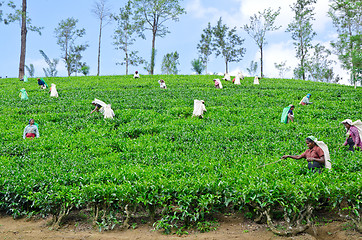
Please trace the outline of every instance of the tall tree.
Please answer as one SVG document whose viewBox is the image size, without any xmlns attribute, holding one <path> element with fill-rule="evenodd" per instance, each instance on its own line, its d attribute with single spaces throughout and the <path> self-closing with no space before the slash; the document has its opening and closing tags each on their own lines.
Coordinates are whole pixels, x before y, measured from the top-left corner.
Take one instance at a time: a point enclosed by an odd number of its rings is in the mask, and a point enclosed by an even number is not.
<svg viewBox="0 0 362 240">
<path fill-rule="evenodd" d="M 49 68 L 43 68 L 44 73 L 46 77 L 55 77 L 57 76 L 57 72 L 56 67 L 59 61 L 59 59 L 53 59 L 53 61 L 50 60 L 48 56 L 47 56 L 43 50 L 39 50 L 40 53 L 43 57 L 46 63 L 48 64 Z"/>
<path fill-rule="evenodd" d="M 126 75 L 128 75 L 128 71 L 129 65 L 137 66 L 144 63 L 144 60 L 138 56 L 138 51 L 131 51 L 129 46 L 133 45 L 136 39 L 133 35 L 136 33 L 138 27 L 134 22 L 132 18 L 133 14 L 132 9 L 132 2 L 128 1 L 124 7 L 120 8 L 120 12 L 118 16 L 113 15 L 113 19 L 117 21 L 117 27 L 113 37 L 114 41 L 113 45 L 117 46 L 116 49 L 120 49 L 124 52 L 125 56 L 122 62 L 116 64 L 125 65 L 126 67 Z"/>
<path fill-rule="evenodd" d="M 190 69 L 196 72 L 196 73 L 200 75 L 205 68 L 205 65 L 204 65 L 202 60 L 200 59 L 195 59 L 191 61 L 192 69 Z"/>
<path fill-rule="evenodd" d="M 362 21 L 362 2 L 359 0 L 331 0 L 330 10 L 328 12 L 338 33 L 338 40 L 331 43 L 336 52 L 341 63 L 343 68 L 351 72 L 351 76 L 350 81 L 356 85 L 356 80 L 357 75 L 352 73 L 354 73 L 356 68 L 356 63 L 358 66 L 358 61 L 352 61 L 353 55 L 356 51 L 356 50 L 361 49 Z"/>
<path fill-rule="evenodd" d="M 293 21 L 288 25 L 287 32 L 290 32 L 294 41 L 294 45 L 296 49 L 296 56 L 300 62 L 299 61 L 298 67 L 294 70 L 294 74 L 296 78 L 301 78 L 306 81 L 306 66 L 308 62 L 307 55 L 308 57 L 308 51 L 313 47 L 311 43 L 312 39 L 316 34 L 313 30 L 311 21 L 314 20 L 314 8 L 311 4 L 315 4 L 317 0 L 297 0 L 297 2 L 290 6 L 294 13 L 294 17 Z"/>
<path fill-rule="evenodd" d="M 202 35 L 201 33 L 201 38 L 200 42 L 197 46 L 197 48 L 199 51 L 200 57 L 203 63 L 204 63 L 206 75 L 207 73 L 207 65 L 209 58 L 209 57 L 212 53 L 212 41 L 213 31 L 210 22 L 208 23 L 208 27 L 204 29 Z"/>
<path fill-rule="evenodd" d="M 18 77 L 22 79 L 25 73 L 25 68 L 26 46 L 26 41 L 28 30 L 36 32 L 40 35 L 41 35 L 41 31 L 42 27 L 36 27 L 32 25 L 31 24 L 31 20 L 27 15 L 27 2 L 26 0 L 22 0 L 22 4 L 21 9 L 17 9 L 15 4 L 11 1 L 8 2 L 8 6 L 15 11 L 12 13 L 7 14 L 7 16 L 4 20 L 5 24 L 8 24 L 12 22 L 19 21 L 21 24 L 21 46 L 19 66 L 19 72 Z"/>
<path fill-rule="evenodd" d="M 111 20 L 111 14 L 110 9 L 107 5 L 107 0 L 99 0 L 99 2 L 95 2 L 95 4 L 92 10 L 93 14 L 98 18 L 100 22 L 99 25 L 99 32 L 98 49 L 97 76 L 99 76 L 100 72 L 101 44 L 102 30 Z"/>
<path fill-rule="evenodd" d="M 265 32 L 278 30 L 281 26 L 274 26 L 276 17 L 280 14 L 280 8 L 276 11 L 274 12 L 271 8 L 267 8 L 269 9 L 266 9 L 262 12 L 259 11 L 258 14 L 254 14 L 254 15 L 250 17 L 250 24 L 248 25 L 244 25 L 244 29 L 254 40 L 258 46 L 260 51 L 260 75 L 263 79 L 264 76 L 263 69 L 263 47 L 268 44 L 267 43 L 265 35 L 267 34 Z"/>
<path fill-rule="evenodd" d="M 161 66 L 162 73 L 167 74 L 177 74 L 178 72 L 177 65 L 179 65 L 179 60 L 178 62 L 179 56 L 179 55 L 176 50 L 175 52 L 169 53 L 168 53 L 163 57 L 162 68 Z"/>
<path fill-rule="evenodd" d="M 150 30 L 152 33 L 152 46 L 150 66 L 150 74 L 154 75 L 155 57 L 156 50 L 155 45 L 156 37 L 164 37 L 169 31 L 165 24 L 169 20 L 178 21 L 180 15 L 186 13 L 184 9 L 179 4 L 180 0 L 133 0 L 134 8 L 136 9 L 134 18 L 136 22 L 140 27 L 140 35 L 144 38 L 143 30 Z"/>
<path fill-rule="evenodd" d="M 285 74 L 291 70 L 291 67 L 290 67 L 286 65 L 286 61 L 279 63 L 274 63 L 275 68 L 279 71 L 279 76 L 280 78 L 284 78 Z"/>
<path fill-rule="evenodd" d="M 250 76 L 254 76 L 257 70 L 258 64 L 259 63 L 255 62 L 253 60 L 250 62 L 250 66 L 247 68 L 246 68 Z"/>
<path fill-rule="evenodd" d="M 308 79 L 315 81 L 327 82 L 331 82 L 334 76 L 333 68 L 332 65 L 336 62 L 334 61 L 329 59 L 330 54 L 331 56 L 331 51 L 329 50 L 325 47 L 323 45 L 317 44 L 318 45 L 314 46 L 314 50 L 313 55 L 310 56 L 307 64 L 306 65 L 306 70 L 308 74 Z"/>
<path fill-rule="evenodd" d="M 226 25 L 222 23 L 222 18 L 220 18 L 217 23 L 217 24 L 213 29 L 214 38 L 213 41 L 213 49 L 215 52 L 216 56 L 222 55 L 224 59 L 225 63 L 225 70 L 228 74 L 228 66 L 229 62 L 236 62 L 240 61 L 245 53 L 246 49 L 241 47 L 244 41 L 241 37 L 237 35 L 236 31 L 236 27 L 229 29 Z"/>
<path fill-rule="evenodd" d="M 78 54 L 79 54 L 86 49 L 88 45 L 86 44 L 75 46 L 75 40 L 79 37 L 83 37 L 85 34 L 85 28 L 77 29 L 76 26 L 78 20 L 73 18 L 67 18 L 66 20 L 62 20 L 58 25 L 58 26 L 55 30 L 57 40 L 57 44 L 62 48 L 60 49 L 64 52 L 62 57 L 66 65 L 68 76 L 77 71 L 75 67 L 74 61 L 77 61 L 79 58 Z"/>
</svg>

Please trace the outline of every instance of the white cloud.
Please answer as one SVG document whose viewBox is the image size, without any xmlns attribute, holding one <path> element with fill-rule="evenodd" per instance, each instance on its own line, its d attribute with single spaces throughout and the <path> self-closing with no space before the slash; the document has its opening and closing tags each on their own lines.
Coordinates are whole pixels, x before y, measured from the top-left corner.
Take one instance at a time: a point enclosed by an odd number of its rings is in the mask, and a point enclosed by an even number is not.
<svg viewBox="0 0 362 240">
<path fill-rule="evenodd" d="M 266 46 L 264 50 L 264 75 L 268 77 L 279 77 L 279 73 L 277 69 L 275 68 L 274 63 L 280 63 L 286 61 L 286 66 L 292 67 L 290 68 L 293 69 L 297 66 L 298 61 L 295 56 L 295 52 L 293 44 L 291 40 L 289 41 L 288 41 L 272 44 Z M 293 76 L 293 72 L 292 70 L 288 72 L 287 72 L 284 77 L 287 78 L 292 78 Z M 257 55 L 259 58 L 260 54 L 258 51 Z"/>
</svg>

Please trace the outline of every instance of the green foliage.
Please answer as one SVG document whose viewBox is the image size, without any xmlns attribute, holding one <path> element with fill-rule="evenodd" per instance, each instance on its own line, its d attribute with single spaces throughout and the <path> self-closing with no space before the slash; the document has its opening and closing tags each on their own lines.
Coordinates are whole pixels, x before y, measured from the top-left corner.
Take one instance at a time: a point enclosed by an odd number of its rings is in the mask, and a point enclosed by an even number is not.
<svg viewBox="0 0 362 240">
<path fill-rule="evenodd" d="M 132 2 L 128 1 L 124 7 L 125 8 L 120 8 L 120 12 L 118 16 L 112 16 L 117 22 L 117 27 L 115 31 L 113 39 L 115 40 L 113 44 L 117 47 L 115 48 L 124 51 L 125 56 L 122 62 L 117 63 L 121 65 L 126 65 L 126 75 L 128 75 L 128 69 L 129 65 L 137 66 L 144 63 L 144 61 L 141 57 L 137 56 L 138 51 L 130 51 L 130 46 L 132 46 L 136 39 L 133 35 L 137 33 L 138 26 L 132 18 L 133 14 L 132 7 Z"/>
<path fill-rule="evenodd" d="M 46 63 L 48 64 L 49 68 L 43 68 L 44 73 L 46 77 L 55 77 L 57 76 L 57 72 L 56 67 L 59 61 L 59 59 L 53 59 L 53 61 L 50 60 L 48 56 L 47 56 L 43 50 L 39 50 L 40 53 L 43 57 Z"/>
<path fill-rule="evenodd" d="M 161 67 L 162 73 L 169 75 L 170 74 L 177 74 L 178 72 L 177 65 L 179 65 L 180 64 L 178 60 L 179 59 L 179 55 L 176 50 L 175 52 L 169 53 L 166 54 L 163 58 L 162 65 Z"/>
<path fill-rule="evenodd" d="M 137 27 L 138 32 L 141 37 L 145 38 L 144 31 L 147 30 L 152 32 L 152 51 L 149 69 L 150 74 L 153 75 L 154 71 L 155 56 L 156 50 L 155 43 L 156 37 L 164 37 L 169 31 L 165 24 L 169 20 L 175 21 L 179 21 L 179 16 L 186 13 L 185 9 L 180 6 L 180 0 L 132 0 L 133 6 L 135 10 L 133 19 L 135 20 L 135 25 L 139 27 Z"/>
<path fill-rule="evenodd" d="M 212 53 L 212 44 L 213 30 L 211 26 L 210 21 L 207 28 L 203 29 L 203 33 L 201 34 L 201 38 L 200 42 L 197 46 L 198 52 L 199 50 L 200 57 L 205 66 L 205 71 L 207 75 L 207 65 L 209 58 L 209 57 Z"/>
<path fill-rule="evenodd" d="M 336 61 L 330 60 L 328 59 L 332 52 L 320 44 L 316 44 L 318 45 L 314 46 L 314 50 L 313 55 L 309 57 L 309 60 L 307 65 L 306 66 L 306 70 L 308 73 L 308 79 L 315 81 L 327 82 L 331 82 L 334 76 L 332 65 Z"/>
<path fill-rule="evenodd" d="M 214 28 L 213 26 L 213 36 L 214 36 L 212 45 L 215 52 L 216 56 L 222 55 L 224 59 L 225 63 L 225 68 L 226 74 L 228 71 L 228 62 L 236 62 L 240 61 L 243 57 L 245 53 L 246 49 L 241 47 L 244 41 L 241 37 L 237 35 L 236 31 L 236 27 L 229 29 L 226 24 L 222 24 L 222 19 L 221 16 Z"/>
<path fill-rule="evenodd" d="M 0 211 L 16 217 L 30 214 L 55 215 L 55 222 L 61 223 L 61 219 L 74 210 L 93 209 L 94 220 L 102 230 L 125 221 L 130 215 L 129 226 L 133 224 L 133 216 L 147 213 L 147 218 L 155 221 L 159 228 L 171 232 L 198 225 L 206 229 L 205 223 L 216 213 L 226 213 L 230 210 L 246 209 L 256 215 L 270 213 L 271 221 L 281 216 L 289 217 L 291 223 L 306 211 L 308 205 L 315 209 L 348 206 L 351 214 L 359 221 L 361 214 L 361 152 L 349 153 L 341 146 L 345 139 L 345 129 L 338 123 L 347 118 L 355 120 L 360 118 L 362 93 L 360 88 L 308 81 L 276 79 L 266 79 L 259 85 L 253 85 L 253 78 L 247 78 L 237 86 L 225 81 L 222 91 L 215 90 L 211 80 L 217 76 L 185 76 L 181 75 L 153 76 L 144 75 L 140 81 L 132 81 L 130 76 L 50 78 L 46 81 L 56 83 L 61 97 L 55 99 L 39 89 L 36 81 L 29 81 L 26 86 L 29 97 L 29 101 L 21 101 L 17 95 L 24 83 L 15 79 L 2 79 L 0 91 L 1 112 L 0 121 L 7 123 L 0 126 L 0 138 L 3 143 L 0 147 Z M 332 170 L 317 174 L 307 171 L 307 161 L 287 159 L 261 168 L 257 167 L 275 161 L 285 154 L 300 154 L 306 150 L 305 136 L 314 135 L 328 145 L 332 161 Z M 282 108 L 290 104 L 297 106 L 306 93 L 312 93 L 314 105 L 295 107 L 295 124 L 279 124 Z M 116 116 L 114 120 L 105 120 L 101 114 L 88 114 L 93 108 L 91 102 L 95 97 L 111 104 Z M 22 132 L 29 118 L 34 118 L 39 125 L 40 139 L 22 140 Z M 193 99 L 203 99 L 208 110 L 202 119 L 192 117 Z M 156 81 L 162 78 L 167 80 L 168 91 L 162 91 Z M 274 216 L 275 210 L 281 213 Z"/>
<path fill-rule="evenodd" d="M 192 69 L 194 71 L 198 74 L 201 74 L 202 72 L 205 68 L 205 66 L 203 64 L 202 60 L 198 59 L 195 59 L 191 61 Z"/>
<path fill-rule="evenodd" d="M 57 43 L 60 47 L 63 52 L 63 56 L 62 57 L 66 65 L 67 71 L 69 76 L 73 73 L 78 71 L 80 68 L 81 62 L 79 62 L 81 58 L 81 52 L 85 50 L 88 46 L 88 44 L 79 45 L 75 45 L 75 40 L 79 37 L 83 37 L 85 34 L 85 29 L 77 29 L 76 26 L 78 20 L 73 18 L 67 18 L 66 20 L 62 20 L 55 29 L 56 39 L 57 37 Z"/>
<path fill-rule="evenodd" d="M 89 66 L 85 65 L 84 64 L 81 68 L 81 73 L 86 76 L 89 74 L 90 68 Z"/>
<path fill-rule="evenodd" d="M 292 5 L 291 8 L 294 13 L 294 20 L 288 25 L 287 32 L 291 32 L 295 47 L 296 51 L 296 56 L 299 61 L 298 67 L 294 69 L 294 74 L 296 78 L 300 78 L 306 81 L 306 76 L 308 60 L 307 58 L 309 50 L 312 48 L 311 42 L 316 34 L 313 30 L 311 21 L 314 20 L 314 7 L 311 5 L 316 4 L 316 0 L 297 0 L 297 2 Z"/>
<path fill-rule="evenodd" d="M 330 9 L 328 13 L 332 20 L 333 24 L 336 28 L 338 33 L 338 40 L 331 43 L 335 50 L 338 55 L 339 60 L 342 62 L 342 68 L 349 70 L 353 73 L 355 66 L 353 60 L 354 51 L 360 48 L 361 40 L 355 41 L 355 37 L 361 39 L 362 29 L 361 31 L 362 17 L 362 5 L 361 1 L 357 0 L 332 0 L 331 2 Z M 355 74 L 351 74 L 351 83 L 356 83 Z"/>
<path fill-rule="evenodd" d="M 28 65 L 30 66 L 25 65 L 26 68 L 30 77 L 34 77 L 35 69 L 34 70 L 34 65 L 32 64 Z"/>
<path fill-rule="evenodd" d="M 279 77 L 282 78 L 284 78 L 285 74 L 291 70 L 291 67 L 289 67 L 286 65 L 286 61 L 285 61 L 283 62 L 282 62 L 278 64 L 279 63 L 274 63 L 275 68 L 278 69 L 279 73 Z"/>
<path fill-rule="evenodd" d="M 274 25 L 276 18 L 280 13 L 280 6 L 277 11 L 273 12 L 271 8 L 266 9 L 262 12 L 259 11 L 258 14 L 254 14 L 254 15 L 250 17 L 250 25 L 244 25 L 244 30 L 251 36 L 258 46 L 260 51 L 261 56 L 260 60 L 261 60 L 260 68 L 261 66 L 261 75 L 259 75 L 263 78 L 264 77 L 263 70 L 263 47 L 267 44 L 265 36 L 267 31 L 274 31 L 280 29 L 281 26 L 276 26 Z"/>
<path fill-rule="evenodd" d="M 246 68 L 250 76 L 255 76 L 257 70 L 258 64 L 259 63 L 255 62 L 253 60 L 250 62 L 250 66 L 247 68 Z"/>
</svg>

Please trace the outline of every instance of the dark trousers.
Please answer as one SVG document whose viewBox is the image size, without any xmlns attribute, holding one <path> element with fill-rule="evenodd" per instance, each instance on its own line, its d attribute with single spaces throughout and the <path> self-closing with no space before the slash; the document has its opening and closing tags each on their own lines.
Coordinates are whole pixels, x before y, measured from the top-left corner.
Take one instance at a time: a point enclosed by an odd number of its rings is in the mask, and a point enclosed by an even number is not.
<svg viewBox="0 0 362 240">
<path fill-rule="evenodd" d="M 319 163 L 319 162 L 314 161 L 312 162 L 308 162 L 308 169 L 310 169 L 314 172 L 316 172 L 318 168 L 318 171 L 320 174 L 321 172 L 324 167 L 324 165 Z"/>
<path fill-rule="evenodd" d="M 354 152 L 354 148 L 352 147 L 356 144 L 354 143 L 352 138 L 348 138 L 347 141 L 347 143 L 349 146 L 348 150 Z"/>
</svg>

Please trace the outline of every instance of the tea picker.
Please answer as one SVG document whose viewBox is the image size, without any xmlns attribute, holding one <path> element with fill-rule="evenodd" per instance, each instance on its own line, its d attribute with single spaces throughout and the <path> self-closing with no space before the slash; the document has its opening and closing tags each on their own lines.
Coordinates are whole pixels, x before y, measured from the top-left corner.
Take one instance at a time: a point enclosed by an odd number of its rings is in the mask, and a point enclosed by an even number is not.
<svg viewBox="0 0 362 240">
<path fill-rule="evenodd" d="M 301 101 L 299 104 L 302 105 L 307 105 L 312 104 L 314 103 L 309 101 L 311 96 L 311 95 L 309 92 Z"/>
<path fill-rule="evenodd" d="M 38 81 L 38 85 L 39 85 L 41 89 L 46 89 L 48 86 L 46 82 L 43 80 L 45 79 L 39 78 L 36 80 Z"/>
<path fill-rule="evenodd" d="M 95 98 L 93 102 L 92 100 L 92 104 L 95 106 L 94 110 L 91 111 L 91 114 L 96 111 L 99 112 L 101 112 L 104 116 L 104 118 L 108 118 L 113 119 L 114 115 L 115 116 L 114 112 L 111 108 L 111 104 L 107 104 L 104 102 L 100 100 Z"/>
<path fill-rule="evenodd" d="M 213 80 L 215 84 L 214 83 L 215 88 L 220 89 L 224 88 L 223 87 L 221 82 L 220 79 L 213 79 Z"/>
<path fill-rule="evenodd" d="M 362 137 L 362 122 L 359 120 L 352 122 L 353 121 L 349 119 L 345 119 L 345 120 L 341 122 L 345 127 L 347 131 L 346 134 L 347 137 L 345 143 L 343 144 L 344 146 L 349 145 L 349 149 L 347 150 L 354 151 L 354 147 L 357 150 L 362 150 L 362 141 L 361 143 Z"/>
<path fill-rule="evenodd" d="M 135 73 L 133 77 L 135 79 L 141 78 L 140 77 L 140 76 L 138 72 L 139 71 L 135 71 Z"/>
<path fill-rule="evenodd" d="M 205 103 L 204 100 L 196 100 L 198 99 L 194 100 L 194 105 L 193 116 L 201 118 L 203 118 L 203 113 L 207 111 L 204 104 Z"/>
<path fill-rule="evenodd" d="M 328 147 L 323 141 L 319 141 L 313 136 L 308 136 L 306 139 L 306 143 L 308 147 L 308 148 L 303 154 L 299 155 L 285 155 L 280 158 L 284 159 L 289 158 L 296 159 L 300 159 L 304 158 L 307 160 L 308 164 L 308 169 L 315 171 L 317 168 L 320 174 L 322 168 L 326 168 L 331 169 L 330 157 Z"/>
<path fill-rule="evenodd" d="M 23 139 L 28 138 L 32 138 L 36 137 L 39 138 L 39 136 L 38 123 L 37 125 L 34 121 L 34 119 L 30 119 L 29 121 L 29 125 L 27 125 L 24 129 L 23 135 Z"/>
<path fill-rule="evenodd" d="M 290 104 L 292 105 L 287 106 L 289 107 L 284 108 L 282 114 L 281 119 L 281 123 L 285 123 L 294 122 L 294 116 L 293 112 L 294 108 L 294 105 Z"/>
<path fill-rule="evenodd" d="M 56 88 L 56 85 L 52 83 L 50 89 L 49 93 L 50 91 L 50 97 L 56 97 L 57 98 L 59 96 Z"/>
<path fill-rule="evenodd" d="M 157 82 L 160 84 L 160 88 L 163 89 L 167 89 L 165 82 L 163 79 L 161 79 Z"/>
<path fill-rule="evenodd" d="M 28 100 L 28 98 L 29 100 L 28 95 L 25 89 L 25 88 L 22 88 L 20 91 L 19 96 L 21 99 L 22 100 Z"/>
</svg>

